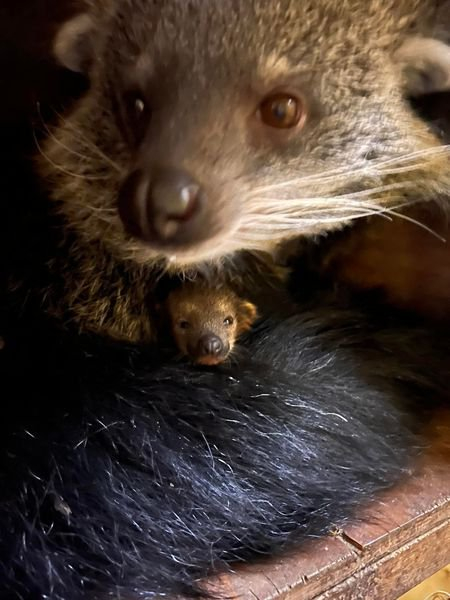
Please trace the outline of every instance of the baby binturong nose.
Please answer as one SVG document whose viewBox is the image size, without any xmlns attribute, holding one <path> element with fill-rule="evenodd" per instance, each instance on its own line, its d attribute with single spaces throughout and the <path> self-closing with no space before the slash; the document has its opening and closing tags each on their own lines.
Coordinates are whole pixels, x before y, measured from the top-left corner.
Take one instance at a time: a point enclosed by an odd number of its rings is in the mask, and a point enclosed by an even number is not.
<svg viewBox="0 0 450 600">
<path fill-rule="evenodd" d="M 129 176 L 122 187 L 119 200 L 119 212 L 126 229 L 135 237 L 151 245 L 159 247 L 180 247 L 196 243 L 205 239 L 210 235 L 206 221 L 206 196 L 200 184 L 184 171 L 170 168 L 160 168 L 148 174 L 143 171 L 136 171 Z"/>
<path fill-rule="evenodd" d="M 216 335 L 212 334 L 206 334 L 201 337 L 198 343 L 197 348 L 197 355 L 199 359 L 211 359 L 212 363 L 221 357 L 222 354 L 224 354 L 225 348 L 221 338 Z"/>
</svg>

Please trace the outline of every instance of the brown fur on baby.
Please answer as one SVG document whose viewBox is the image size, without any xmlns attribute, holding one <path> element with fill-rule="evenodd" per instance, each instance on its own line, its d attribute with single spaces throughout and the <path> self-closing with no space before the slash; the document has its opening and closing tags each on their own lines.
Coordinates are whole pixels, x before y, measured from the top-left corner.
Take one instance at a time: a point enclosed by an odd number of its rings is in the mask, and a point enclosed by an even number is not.
<svg viewBox="0 0 450 600">
<path fill-rule="evenodd" d="M 202 365 L 216 365 L 221 363 L 229 357 L 239 336 L 249 329 L 257 318 L 257 310 L 254 304 L 240 297 L 227 287 L 212 287 L 202 283 L 188 282 L 170 293 L 165 303 L 165 307 L 168 313 L 173 338 L 178 348 L 183 355 L 189 357 L 194 363 Z"/>
</svg>

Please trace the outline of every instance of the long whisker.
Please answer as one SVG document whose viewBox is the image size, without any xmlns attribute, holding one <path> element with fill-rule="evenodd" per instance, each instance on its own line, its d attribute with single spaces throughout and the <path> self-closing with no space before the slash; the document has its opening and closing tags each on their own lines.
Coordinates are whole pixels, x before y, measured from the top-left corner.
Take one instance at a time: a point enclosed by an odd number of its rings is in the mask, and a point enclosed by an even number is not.
<svg viewBox="0 0 450 600">
<path fill-rule="evenodd" d="M 52 166 L 57 170 L 71 177 L 76 178 L 83 180 L 104 180 L 107 178 L 104 176 L 91 176 L 73 172 L 66 169 L 60 165 L 56 163 L 45 153 L 40 144 L 37 137 L 35 130 L 33 128 L 33 137 L 37 148 L 41 156 Z"/>
<path fill-rule="evenodd" d="M 302 231 L 304 226 L 331 223 L 336 224 L 343 223 L 347 223 L 351 220 L 359 219 L 378 214 L 378 213 L 369 212 L 363 213 L 351 214 L 342 218 L 333 217 L 315 218 L 308 218 L 298 219 L 296 224 L 299 235 Z M 291 232 L 296 231 L 292 224 L 278 223 L 274 223 L 272 227 L 265 227 L 260 224 L 252 222 L 252 228 L 259 227 L 254 231 L 249 231 L 247 227 L 243 228 L 245 232 L 246 239 L 254 239 L 254 240 L 270 238 L 270 234 L 276 231 L 281 231 L 285 230 Z"/>
<path fill-rule="evenodd" d="M 84 162 L 89 164 L 90 158 L 88 155 L 84 155 L 63 143 L 60 139 L 58 139 L 56 135 L 45 125 L 46 131 L 50 139 L 52 139 L 54 143 L 68 152 L 73 156 L 80 158 Z M 110 177 L 108 175 L 98 176 L 84 174 L 84 178 L 107 179 Z"/>
<path fill-rule="evenodd" d="M 402 213 L 395 213 L 395 209 L 402 209 L 407 203 L 402 202 L 390 209 L 383 207 L 377 207 L 369 209 L 363 206 L 359 207 L 353 207 L 353 212 L 342 217 L 335 216 L 320 217 L 321 212 L 329 214 L 329 208 L 318 209 L 311 213 L 307 216 L 303 215 L 289 218 L 284 217 L 268 224 L 262 219 L 254 218 L 243 228 L 245 240 L 254 241 L 265 239 L 275 230 L 287 230 L 291 231 L 298 229 L 300 234 L 304 226 L 313 225 L 320 223 L 331 223 L 336 224 L 343 223 L 347 223 L 352 220 L 376 216 L 392 221 L 394 217 Z"/>
<path fill-rule="evenodd" d="M 303 205 L 310 203 L 311 204 L 323 202 L 326 198 L 328 202 L 332 201 L 334 203 L 339 202 L 346 203 L 354 199 L 370 197 L 376 194 L 379 194 L 396 190 L 403 190 L 416 187 L 416 183 L 412 181 L 405 181 L 403 182 L 398 182 L 381 186 L 374 187 L 356 192 L 352 192 L 330 196 L 330 197 L 323 196 L 302 198 L 303 197 L 291 197 L 287 198 L 279 197 L 257 196 L 261 201 L 272 202 L 276 202 L 278 206 L 285 206 L 294 203 L 300 203 Z M 249 198 L 253 198 L 257 194 L 251 194 Z"/>
<path fill-rule="evenodd" d="M 364 174 L 369 176 L 386 175 L 396 172 L 396 169 L 401 169 L 403 164 L 418 159 L 427 158 L 433 156 L 446 155 L 450 155 L 450 145 L 444 145 L 422 150 L 415 151 L 399 157 L 391 158 L 376 162 L 365 163 L 358 166 L 331 169 L 326 171 L 305 176 L 282 181 L 268 185 L 263 185 L 254 189 L 255 193 L 260 193 L 294 185 L 307 185 L 312 182 L 325 183 L 329 180 L 334 179 L 348 179 L 349 175 L 357 177 Z M 408 170 L 415 170 L 427 165 L 424 162 L 415 164 L 404 168 Z M 391 170 L 386 168 L 392 165 L 399 165 Z"/>
<path fill-rule="evenodd" d="M 289 211 L 285 209 L 281 212 L 274 206 L 267 210 L 260 210 L 256 212 L 254 218 L 267 222 L 267 215 L 273 217 L 270 223 L 267 223 L 268 228 L 276 220 L 280 221 L 293 222 L 299 219 L 303 219 L 305 215 L 312 219 L 317 215 L 324 214 L 328 215 L 338 213 L 348 214 L 350 211 L 379 213 L 384 212 L 382 207 L 377 204 L 368 202 L 362 203 L 349 203 L 347 204 L 328 206 L 317 206 L 317 203 L 312 203 L 313 210 L 305 210 L 308 206 L 300 205 L 292 206 Z M 396 206 L 410 205 L 404 202 Z M 401 196 L 396 198 L 401 201 Z M 397 199 L 392 197 L 392 200 Z"/>
<path fill-rule="evenodd" d="M 74 135 L 74 138 L 79 142 L 84 145 L 84 147 L 94 153 L 108 164 L 115 170 L 119 173 L 122 174 L 123 171 L 119 165 L 114 161 L 98 147 L 98 145 L 94 143 L 83 134 L 72 122 L 73 121 L 68 120 L 60 113 L 55 109 L 53 109 L 55 114 L 61 121 L 67 129 L 70 129 Z"/>
<path fill-rule="evenodd" d="M 441 154 L 446 155 L 450 155 L 450 145 L 440 145 L 429 148 L 414 151 L 403 155 L 399 157 L 388 158 L 374 163 L 376 167 L 383 167 L 387 165 L 394 164 L 401 164 L 419 158 L 427 158 L 430 156 L 440 155 Z"/>
<path fill-rule="evenodd" d="M 74 200 L 71 202 L 72 206 L 77 207 L 83 210 L 87 210 L 93 213 L 102 213 L 108 215 L 116 215 L 118 211 L 114 208 L 102 207 L 98 206 L 88 205 L 84 203 L 79 201 Z"/>
<path fill-rule="evenodd" d="M 46 133 L 57 145 L 61 147 L 67 151 L 71 154 L 78 157 L 84 161 L 89 160 L 90 157 L 82 154 L 78 152 L 72 148 L 63 143 L 54 133 L 45 121 L 41 113 L 40 106 L 39 102 L 37 104 L 39 117 Z"/>
<path fill-rule="evenodd" d="M 337 211 L 330 214 L 330 211 L 325 209 L 319 209 L 306 216 L 300 215 L 291 215 L 293 216 L 284 215 L 278 219 L 274 219 L 270 224 L 264 219 L 260 219 L 258 218 L 252 219 L 252 223 L 260 223 L 260 227 L 269 230 L 278 225 L 282 224 L 291 227 L 295 227 L 295 224 L 299 222 L 309 222 L 313 223 L 317 220 L 323 220 L 322 214 L 326 216 L 324 218 L 333 220 L 339 218 L 351 219 L 353 214 L 356 214 L 365 216 L 380 215 L 385 215 L 385 211 L 367 208 L 362 208 L 354 207 L 352 212 L 344 211 Z M 344 214 L 338 215 L 339 212 Z"/>
<path fill-rule="evenodd" d="M 443 243 L 447 243 L 447 239 L 445 238 L 436 231 L 431 228 L 423 223 L 403 213 L 396 212 L 395 210 L 390 209 L 386 209 L 386 213 L 391 215 L 394 217 L 399 218 L 403 220 L 411 223 L 415 225 L 429 233 Z"/>
</svg>

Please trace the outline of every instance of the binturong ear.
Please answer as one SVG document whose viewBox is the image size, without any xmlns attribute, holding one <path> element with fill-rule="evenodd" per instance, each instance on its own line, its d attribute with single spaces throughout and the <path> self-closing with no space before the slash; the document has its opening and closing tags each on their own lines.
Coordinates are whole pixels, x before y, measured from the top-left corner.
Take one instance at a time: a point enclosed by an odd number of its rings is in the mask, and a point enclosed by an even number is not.
<svg viewBox="0 0 450 600">
<path fill-rule="evenodd" d="M 238 308 L 238 333 L 239 335 L 250 329 L 253 324 L 258 317 L 257 310 L 255 305 L 248 301 L 241 301 Z"/>
<path fill-rule="evenodd" d="M 395 60 L 402 70 L 404 75 L 407 94 L 413 97 L 431 93 L 449 91 L 450 87 L 450 46 L 442 41 L 432 38 L 414 36 L 407 39 L 403 45 L 398 49 L 395 55 Z"/>
<path fill-rule="evenodd" d="M 53 48 L 55 57 L 61 65 L 70 70 L 84 75 L 88 75 L 93 57 L 93 46 L 94 24 L 91 16 L 86 13 L 82 13 L 63 24 L 56 35 Z"/>
</svg>

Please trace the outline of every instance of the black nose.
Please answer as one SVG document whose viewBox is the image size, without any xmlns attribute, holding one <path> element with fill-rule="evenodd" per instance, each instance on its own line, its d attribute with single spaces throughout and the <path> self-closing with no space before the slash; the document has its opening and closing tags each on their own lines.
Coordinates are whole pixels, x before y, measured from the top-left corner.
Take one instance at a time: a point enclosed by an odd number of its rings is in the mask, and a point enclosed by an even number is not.
<svg viewBox="0 0 450 600">
<path fill-rule="evenodd" d="M 121 218 L 125 226 L 130 233 L 141 240 L 163 246 L 178 246 L 198 241 L 208 237 L 208 229 L 205 222 L 205 212 L 206 198 L 200 184 L 183 171 L 165 168 L 156 170 L 152 173 L 137 171 L 128 177 L 121 190 L 119 201 L 119 210 Z"/>
<path fill-rule="evenodd" d="M 212 334 L 208 334 L 201 337 L 197 347 L 197 351 L 199 356 L 203 356 L 207 355 L 216 356 L 220 355 L 224 351 L 224 346 L 222 340 L 217 336 Z"/>
</svg>

